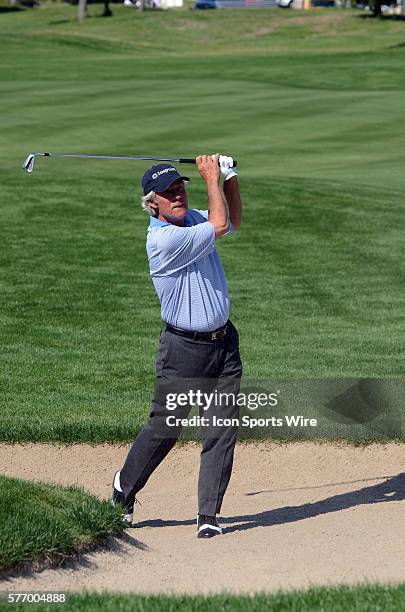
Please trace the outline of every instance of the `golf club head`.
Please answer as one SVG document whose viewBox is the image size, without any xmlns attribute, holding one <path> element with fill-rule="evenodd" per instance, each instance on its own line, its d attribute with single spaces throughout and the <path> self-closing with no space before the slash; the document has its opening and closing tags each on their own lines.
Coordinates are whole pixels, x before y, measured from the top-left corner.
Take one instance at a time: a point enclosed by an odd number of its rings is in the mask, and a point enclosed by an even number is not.
<svg viewBox="0 0 405 612">
<path fill-rule="evenodd" d="M 23 164 L 22 166 L 25 172 L 32 173 L 34 169 L 35 159 L 35 154 L 30 154 L 26 159 Z"/>
</svg>

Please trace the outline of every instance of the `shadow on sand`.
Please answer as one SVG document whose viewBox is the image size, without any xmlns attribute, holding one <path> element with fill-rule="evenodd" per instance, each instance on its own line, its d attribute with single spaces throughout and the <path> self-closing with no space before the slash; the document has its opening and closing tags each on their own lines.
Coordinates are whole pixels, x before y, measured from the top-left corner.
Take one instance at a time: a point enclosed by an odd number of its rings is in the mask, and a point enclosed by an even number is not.
<svg viewBox="0 0 405 612">
<path fill-rule="evenodd" d="M 339 511 L 358 506 L 396 501 L 401 501 L 405 499 L 405 472 L 389 478 L 382 483 L 369 486 L 354 491 L 332 496 L 313 503 L 307 503 L 297 506 L 287 506 L 266 511 L 255 514 L 243 515 L 221 518 L 224 533 L 229 533 L 262 527 L 267 527 L 304 520 L 320 515 Z M 197 519 L 173 520 L 154 519 L 140 522 L 134 525 L 134 529 L 149 527 L 157 528 L 164 527 L 195 525 Z M 335 485 L 322 485 L 311 487 L 303 487 L 303 489 L 311 489 Z M 223 525 L 239 523 L 228 527 Z M 335 483 L 339 485 L 348 483 Z M 376 477 L 372 480 L 380 478 Z"/>
<path fill-rule="evenodd" d="M 91 557 L 93 553 L 104 552 L 113 552 L 118 555 L 123 556 L 127 554 L 126 544 L 141 550 L 148 550 L 148 547 L 143 543 L 130 535 L 126 531 L 118 538 L 111 537 L 102 543 L 88 546 L 78 553 L 74 553 L 62 557 L 61 555 L 47 557 L 35 563 L 28 563 L 8 572 L 6 572 L 0 576 L 0 584 L 9 582 L 13 579 L 23 577 L 29 577 L 34 578 L 41 571 L 48 569 L 71 569 L 76 570 L 84 568 L 96 569 L 97 563 L 93 561 Z"/>
<path fill-rule="evenodd" d="M 240 523 L 237 525 L 225 528 L 224 532 L 242 531 L 258 527 L 263 527 L 284 524 L 308 519 L 320 515 L 339 511 L 358 506 L 405 500 L 405 472 L 392 477 L 380 484 L 364 487 L 355 491 L 332 496 L 313 503 L 308 503 L 298 506 L 288 506 L 255 514 L 229 517 L 223 519 L 223 523 Z"/>
</svg>

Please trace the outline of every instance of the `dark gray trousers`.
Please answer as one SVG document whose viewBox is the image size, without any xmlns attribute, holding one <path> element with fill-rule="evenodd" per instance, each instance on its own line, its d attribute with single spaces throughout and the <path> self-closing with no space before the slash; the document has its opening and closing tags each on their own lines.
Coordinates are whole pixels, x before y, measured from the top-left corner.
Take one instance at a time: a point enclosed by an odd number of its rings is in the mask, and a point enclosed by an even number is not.
<svg viewBox="0 0 405 612">
<path fill-rule="evenodd" d="M 120 475 L 121 486 L 126 497 L 132 498 L 143 488 L 152 473 L 173 447 L 182 429 L 181 425 L 173 427 L 166 424 L 167 416 L 186 418 L 192 406 L 178 406 L 173 410 L 168 411 L 166 404 L 166 396 L 168 392 L 187 392 L 191 389 L 206 392 L 228 393 L 231 397 L 239 392 L 240 379 L 242 374 L 242 364 L 240 359 L 238 334 L 232 323 L 228 322 L 226 335 L 218 340 L 196 340 L 177 335 L 165 329 L 161 333 L 156 366 L 156 383 L 152 409 L 148 422 L 138 435 L 129 452 Z M 208 420 L 209 426 L 201 428 L 203 438 L 198 485 L 198 513 L 213 516 L 220 512 L 223 498 L 229 482 L 232 470 L 234 450 L 238 427 L 234 423 L 215 425 L 213 421 L 214 416 L 221 419 L 237 419 L 239 415 L 238 405 L 231 401 L 226 401 L 210 407 L 207 411 L 200 407 L 198 412 Z M 172 486 L 175 490 L 175 479 Z"/>
</svg>

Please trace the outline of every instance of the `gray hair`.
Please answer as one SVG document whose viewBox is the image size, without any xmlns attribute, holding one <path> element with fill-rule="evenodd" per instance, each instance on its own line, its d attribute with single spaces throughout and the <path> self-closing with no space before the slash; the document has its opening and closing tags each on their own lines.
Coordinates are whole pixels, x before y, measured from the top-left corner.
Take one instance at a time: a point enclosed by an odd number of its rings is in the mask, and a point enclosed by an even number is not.
<svg viewBox="0 0 405 612">
<path fill-rule="evenodd" d="M 154 191 L 151 191 L 145 195 L 141 197 L 141 206 L 143 210 L 153 217 L 157 217 L 157 213 L 155 209 L 149 205 L 151 204 L 149 203 L 157 203 L 156 194 Z"/>
</svg>

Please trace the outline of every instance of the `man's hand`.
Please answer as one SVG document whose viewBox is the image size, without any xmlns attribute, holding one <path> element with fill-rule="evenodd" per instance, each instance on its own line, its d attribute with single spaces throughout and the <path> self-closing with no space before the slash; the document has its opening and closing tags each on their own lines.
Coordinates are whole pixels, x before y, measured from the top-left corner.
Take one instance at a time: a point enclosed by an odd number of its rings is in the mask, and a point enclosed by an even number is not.
<svg viewBox="0 0 405 612">
<path fill-rule="evenodd" d="M 201 155 L 196 158 L 196 164 L 199 172 L 201 176 L 207 185 L 212 183 L 219 184 L 221 174 L 220 172 L 220 168 L 218 164 L 219 158 L 219 153 L 214 155 Z"/>
<path fill-rule="evenodd" d="M 234 161 L 232 157 L 220 155 L 219 157 L 219 161 L 221 173 L 225 181 L 226 181 L 235 176 L 237 176 L 237 172 L 233 167 Z"/>
</svg>

